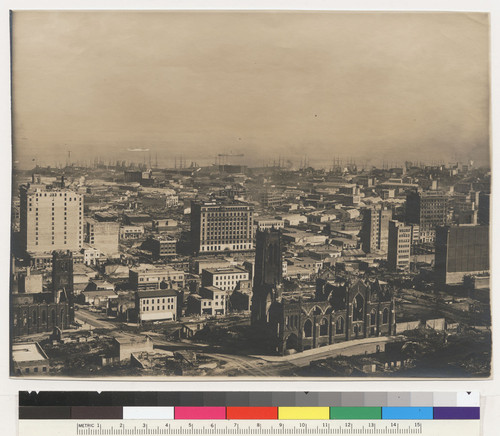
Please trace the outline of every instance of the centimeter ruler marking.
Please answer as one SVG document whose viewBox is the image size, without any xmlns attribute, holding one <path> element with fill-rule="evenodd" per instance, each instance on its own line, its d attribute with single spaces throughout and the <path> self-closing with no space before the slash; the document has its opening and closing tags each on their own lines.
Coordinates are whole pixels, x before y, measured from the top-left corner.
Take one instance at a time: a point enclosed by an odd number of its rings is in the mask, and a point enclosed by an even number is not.
<svg viewBox="0 0 500 436">
<path fill-rule="evenodd" d="M 142 427 L 127 427 L 123 425 L 105 428 L 100 425 L 97 428 L 93 427 L 83 428 L 77 425 L 77 436 L 84 436 L 145 435 L 232 435 L 240 434 L 253 435 L 272 435 L 276 434 L 289 435 L 315 435 L 319 434 L 356 435 L 373 434 L 371 435 L 386 434 L 411 434 L 418 435 L 422 434 L 422 424 L 416 423 L 414 427 L 408 426 L 400 427 L 399 423 L 392 423 L 391 425 L 377 426 L 368 426 L 362 425 L 358 427 L 348 424 L 344 427 L 335 427 L 333 428 L 329 425 L 322 427 L 317 426 L 289 427 L 282 426 L 266 428 L 259 427 L 255 428 L 250 426 L 244 427 L 239 426 L 230 428 L 219 428 L 213 426 L 197 428 L 188 426 L 175 428 L 168 426 L 163 426 L 149 427 L 145 425 Z"/>
</svg>

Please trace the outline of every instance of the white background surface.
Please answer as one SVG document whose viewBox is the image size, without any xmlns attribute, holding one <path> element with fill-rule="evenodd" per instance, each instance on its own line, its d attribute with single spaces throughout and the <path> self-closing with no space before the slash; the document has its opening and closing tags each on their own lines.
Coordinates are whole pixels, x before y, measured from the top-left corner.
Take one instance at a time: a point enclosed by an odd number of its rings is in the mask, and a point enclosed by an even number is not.
<svg viewBox="0 0 500 436">
<path fill-rule="evenodd" d="M 482 396 L 482 416 L 484 427 L 484 435 L 493 436 L 500 434 L 500 384 L 497 377 L 500 373 L 498 361 L 500 313 L 498 306 L 500 299 L 497 294 L 500 285 L 496 268 L 499 258 L 500 233 L 496 225 L 499 220 L 499 201 L 498 186 L 499 160 L 494 148 L 500 141 L 498 130 L 499 116 L 498 106 L 499 100 L 500 54 L 499 50 L 500 2 L 475 0 L 422 0 L 418 1 L 400 0 L 300 1 L 296 0 L 280 1 L 273 0 L 177 1 L 95 0 L 35 1 L 4 0 L 0 5 L 0 97 L 1 134 L 0 187 L 0 221 L 2 230 L 0 234 L 0 323 L 0 413 L 2 418 L 0 426 L 3 435 L 16 435 L 17 403 L 17 391 L 22 390 L 129 390 L 176 391 L 180 390 L 257 391 L 421 391 L 479 391 Z M 139 381 L 135 382 L 113 381 L 83 381 L 9 380 L 8 342 L 9 246 L 11 154 L 10 127 L 10 71 L 9 10 L 34 9 L 142 9 L 222 9 L 333 10 L 468 11 L 491 12 L 492 80 L 492 142 L 493 194 L 491 231 L 492 235 L 492 290 L 493 312 L 493 379 L 486 381 L 463 380 L 399 381 L 390 380 L 358 381 L 268 381 L 204 381 L 199 379 L 191 381 Z"/>
</svg>

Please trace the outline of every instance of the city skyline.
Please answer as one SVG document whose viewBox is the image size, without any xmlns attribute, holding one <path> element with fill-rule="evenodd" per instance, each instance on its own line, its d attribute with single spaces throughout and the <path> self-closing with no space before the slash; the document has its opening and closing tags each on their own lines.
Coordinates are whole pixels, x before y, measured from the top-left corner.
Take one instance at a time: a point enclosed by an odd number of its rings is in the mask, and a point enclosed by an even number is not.
<svg viewBox="0 0 500 436">
<path fill-rule="evenodd" d="M 487 14 L 439 13 L 407 13 L 133 12 L 94 12 L 23 11 L 13 13 L 13 114 L 14 158 L 24 168 L 34 161 L 63 161 L 70 151 L 75 162 L 96 154 L 108 161 L 119 153 L 123 160 L 140 161 L 138 148 L 147 149 L 162 162 L 171 161 L 174 155 L 203 164 L 211 163 L 218 153 L 245 154 L 245 164 L 257 166 L 271 154 L 298 162 L 306 153 L 311 163 L 328 161 L 349 151 L 349 156 L 358 161 L 419 161 L 421 155 L 432 154 L 434 160 L 446 160 L 450 155 L 484 164 L 489 163 L 489 20 Z"/>
</svg>

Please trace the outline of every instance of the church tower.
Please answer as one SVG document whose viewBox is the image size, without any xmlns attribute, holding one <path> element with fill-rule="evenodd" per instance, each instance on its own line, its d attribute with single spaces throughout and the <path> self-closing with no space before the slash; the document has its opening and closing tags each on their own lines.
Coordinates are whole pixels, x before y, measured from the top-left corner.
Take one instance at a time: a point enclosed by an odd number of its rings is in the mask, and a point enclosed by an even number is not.
<svg viewBox="0 0 500 436">
<path fill-rule="evenodd" d="M 256 232 L 256 249 L 252 304 L 252 325 L 268 323 L 268 311 L 271 303 L 279 299 L 281 294 L 282 272 L 282 252 L 280 231 L 276 229 L 271 229 Z"/>
<path fill-rule="evenodd" d="M 54 251 L 52 261 L 52 283 L 53 287 L 54 301 L 58 302 L 61 298 L 68 302 L 69 310 L 69 322 L 74 322 L 74 293 L 73 270 L 73 257 L 70 251 L 65 252 L 63 251 Z"/>
</svg>

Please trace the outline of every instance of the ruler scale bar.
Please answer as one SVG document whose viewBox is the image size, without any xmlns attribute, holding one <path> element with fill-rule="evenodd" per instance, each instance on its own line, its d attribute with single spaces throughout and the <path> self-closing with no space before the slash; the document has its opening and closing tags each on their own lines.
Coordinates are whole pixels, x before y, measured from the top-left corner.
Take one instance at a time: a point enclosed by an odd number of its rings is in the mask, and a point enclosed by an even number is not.
<svg viewBox="0 0 500 436">
<path fill-rule="evenodd" d="M 316 436 L 336 434 L 343 435 L 403 435 L 408 434 L 430 436 L 441 436 L 445 434 L 454 434 L 454 436 L 475 436 L 479 434 L 480 420 L 449 421 L 441 420 L 433 420 L 412 422 L 376 421 L 371 420 L 354 422 L 348 420 L 330 421 L 326 427 L 324 421 L 288 421 L 283 423 L 260 421 L 223 421 L 210 424 L 199 421 L 194 422 L 153 420 L 124 422 L 115 420 L 106 422 L 91 420 L 78 421 L 58 420 L 53 421 L 41 420 L 20 420 L 19 425 L 19 436 L 26 436 L 36 434 L 40 436 L 100 436 L 113 435 L 117 436 L 162 435 L 208 436 L 219 435 L 237 435 L 241 434 L 261 436 L 268 435 Z"/>
</svg>

